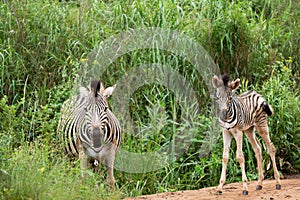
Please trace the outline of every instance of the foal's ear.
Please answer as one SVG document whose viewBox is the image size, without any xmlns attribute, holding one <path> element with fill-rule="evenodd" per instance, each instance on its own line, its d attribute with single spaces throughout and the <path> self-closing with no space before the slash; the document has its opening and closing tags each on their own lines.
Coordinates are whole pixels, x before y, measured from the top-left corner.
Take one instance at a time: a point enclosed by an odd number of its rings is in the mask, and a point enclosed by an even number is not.
<svg viewBox="0 0 300 200">
<path fill-rule="evenodd" d="M 223 81 L 218 78 L 218 76 L 214 75 L 214 77 L 212 79 L 212 84 L 214 88 L 217 88 L 221 86 L 222 84 L 223 86 Z"/>
<path fill-rule="evenodd" d="M 240 79 L 236 79 L 235 81 L 231 81 L 231 83 L 229 85 L 232 90 L 236 90 L 240 85 Z"/>
</svg>

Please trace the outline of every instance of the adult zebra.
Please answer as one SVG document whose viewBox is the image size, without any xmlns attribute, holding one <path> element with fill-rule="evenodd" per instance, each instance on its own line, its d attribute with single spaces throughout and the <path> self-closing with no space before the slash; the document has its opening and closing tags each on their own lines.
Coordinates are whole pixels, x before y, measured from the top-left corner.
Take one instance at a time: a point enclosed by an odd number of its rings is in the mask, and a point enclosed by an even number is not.
<svg viewBox="0 0 300 200">
<path fill-rule="evenodd" d="M 109 185 L 113 187 L 115 182 L 113 171 L 115 155 L 121 141 L 121 131 L 119 123 L 116 117 L 110 110 L 108 106 L 107 99 L 112 93 L 116 85 L 105 89 L 101 82 L 97 80 L 92 80 L 89 85 L 89 90 L 81 86 L 79 95 L 68 100 L 63 105 L 61 111 L 61 116 L 58 125 L 57 131 L 59 136 L 62 140 L 65 152 L 70 155 L 75 156 L 79 156 L 82 173 L 84 177 L 84 171 L 88 168 L 94 167 L 98 169 L 100 163 L 104 161 L 107 167 L 107 177 Z"/>
<path fill-rule="evenodd" d="M 276 166 L 275 157 L 275 148 L 270 139 L 268 127 L 268 116 L 273 115 L 273 110 L 271 106 L 267 104 L 267 103 L 261 95 L 256 92 L 251 90 L 237 96 L 234 95 L 235 90 L 240 86 L 240 78 L 234 81 L 230 81 L 230 76 L 226 74 L 220 79 L 216 76 L 213 77 L 212 82 L 213 87 L 216 88 L 216 96 L 220 111 L 219 116 L 219 123 L 223 130 L 223 141 L 224 145 L 223 149 L 222 170 L 220 181 L 220 184 L 217 190 L 218 195 L 222 193 L 222 188 L 226 180 L 226 168 L 229 156 L 229 152 L 232 136 L 235 138 L 237 146 L 237 151 L 236 155 L 242 171 L 243 191 L 244 196 L 248 194 L 247 179 L 245 171 L 244 156 L 243 157 L 242 147 L 243 131 L 254 149 L 254 150 L 257 161 L 258 171 L 258 184 L 255 189 L 259 190 L 262 189 L 262 182 L 264 178 L 263 174 L 261 145 L 254 132 L 255 127 L 258 133 L 266 143 L 268 151 L 272 161 L 276 183 L 276 189 L 281 189 L 280 180 L 280 176 Z"/>
</svg>

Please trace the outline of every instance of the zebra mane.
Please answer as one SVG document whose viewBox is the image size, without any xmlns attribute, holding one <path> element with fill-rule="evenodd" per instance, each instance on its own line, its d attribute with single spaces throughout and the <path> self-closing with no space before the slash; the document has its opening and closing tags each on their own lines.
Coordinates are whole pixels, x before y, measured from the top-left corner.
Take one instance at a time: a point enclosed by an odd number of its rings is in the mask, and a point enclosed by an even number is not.
<svg viewBox="0 0 300 200">
<path fill-rule="evenodd" d="M 230 80 L 230 76 L 226 73 L 222 75 L 222 78 L 224 86 L 228 86 L 228 84 Z"/>
<path fill-rule="evenodd" d="M 97 94 L 100 89 L 101 85 L 101 82 L 99 80 L 95 80 L 95 79 L 91 81 L 90 86 L 90 90 L 94 92 L 94 97 L 97 97 Z"/>
</svg>

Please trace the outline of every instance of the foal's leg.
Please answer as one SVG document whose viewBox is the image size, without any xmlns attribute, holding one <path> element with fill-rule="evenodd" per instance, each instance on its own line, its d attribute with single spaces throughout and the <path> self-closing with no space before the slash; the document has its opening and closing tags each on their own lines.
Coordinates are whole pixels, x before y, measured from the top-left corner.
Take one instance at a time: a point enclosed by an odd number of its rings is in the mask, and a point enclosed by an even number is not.
<svg viewBox="0 0 300 200">
<path fill-rule="evenodd" d="M 256 159 L 257 161 L 258 179 L 258 183 L 256 187 L 257 190 L 261 190 L 262 188 L 262 182 L 264 178 L 262 164 L 262 150 L 261 145 L 256 136 L 254 132 L 254 127 L 252 127 L 245 131 L 245 134 L 248 139 L 248 140 L 252 146 L 253 150 L 254 150 Z"/>
<path fill-rule="evenodd" d="M 236 130 L 237 131 L 233 130 L 232 133 L 236 141 L 237 149 L 237 151 L 236 156 L 241 168 L 242 173 L 243 191 L 243 195 L 248 195 L 248 187 L 247 185 L 248 181 L 246 176 L 245 167 L 245 161 L 244 156 L 242 150 L 243 136 L 243 132 Z"/>
<path fill-rule="evenodd" d="M 281 189 L 280 178 L 280 176 L 276 165 L 275 154 L 275 149 L 274 145 L 271 140 L 269 134 L 268 127 L 256 127 L 257 130 L 259 134 L 265 142 L 267 146 L 268 152 L 271 158 L 274 171 L 274 175 L 276 182 L 276 189 Z"/>
<path fill-rule="evenodd" d="M 224 129 L 223 130 L 223 153 L 222 164 L 222 168 L 221 177 L 219 183 L 220 181 L 220 184 L 217 190 L 217 193 L 220 194 L 222 193 L 222 189 L 224 184 L 225 184 L 226 178 L 226 171 L 229 155 L 230 146 L 232 138 L 232 136 L 230 132 L 228 130 Z"/>
</svg>

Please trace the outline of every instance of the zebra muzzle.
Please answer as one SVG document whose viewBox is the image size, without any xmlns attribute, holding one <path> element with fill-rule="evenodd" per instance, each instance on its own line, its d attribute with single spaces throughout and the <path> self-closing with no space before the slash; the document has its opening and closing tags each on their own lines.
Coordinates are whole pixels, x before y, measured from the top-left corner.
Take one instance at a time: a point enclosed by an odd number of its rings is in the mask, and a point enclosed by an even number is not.
<svg viewBox="0 0 300 200">
<path fill-rule="evenodd" d="M 223 121 L 225 121 L 227 116 L 227 109 L 224 109 L 220 110 L 219 114 L 219 118 Z"/>
<path fill-rule="evenodd" d="M 93 133 L 92 137 L 93 143 L 93 147 L 95 148 L 99 148 L 101 146 L 102 142 L 102 135 L 99 127 L 94 127 L 93 130 L 92 135 Z"/>
</svg>

